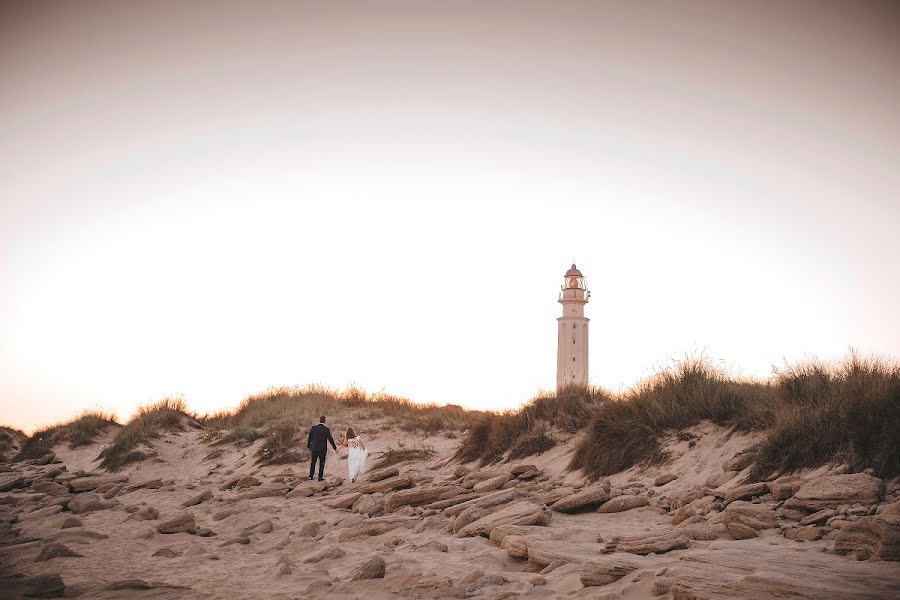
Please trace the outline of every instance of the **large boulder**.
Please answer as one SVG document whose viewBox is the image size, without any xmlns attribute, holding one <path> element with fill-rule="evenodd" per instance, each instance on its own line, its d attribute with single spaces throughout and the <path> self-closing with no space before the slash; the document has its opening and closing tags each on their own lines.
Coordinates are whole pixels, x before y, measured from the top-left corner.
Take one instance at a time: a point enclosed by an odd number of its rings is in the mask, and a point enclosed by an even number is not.
<svg viewBox="0 0 900 600">
<path fill-rule="evenodd" d="M 353 504 L 351 507 L 352 512 L 373 517 L 380 515 L 384 512 L 384 502 L 381 498 L 371 494 L 362 494 Z"/>
<path fill-rule="evenodd" d="M 667 528 L 662 528 L 630 536 L 615 536 L 603 548 L 604 553 L 617 552 L 623 552 L 633 554 L 644 555 L 652 553 L 664 553 L 673 550 L 687 548 L 690 542 L 689 538 L 680 530 Z"/>
<path fill-rule="evenodd" d="M 796 492 L 794 496 L 785 501 L 785 506 L 814 512 L 827 508 L 836 508 L 842 505 L 851 505 L 858 504 L 866 506 L 878 503 L 881 496 L 882 480 L 863 473 L 821 476 L 806 481 Z"/>
<path fill-rule="evenodd" d="M 580 580 L 584 586 L 603 586 L 617 581 L 646 564 L 637 557 L 607 556 L 588 561 L 583 565 L 580 574 Z"/>
<path fill-rule="evenodd" d="M 384 559 L 379 556 L 373 556 L 361 565 L 351 573 L 351 581 L 357 581 L 371 579 L 382 578 L 385 576 L 386 566 Z"/>
<path fill-rule="evenodd" d="M 403 506 L 417 506 L 436 501 L 439 499 L 444 490 L 440 487 L 424 487 L 424 486 L 406 490 L 396 491 L 385 499 L 385 510 L 392 511 Z"/>
<path fill-rule="evenodd" d="M 490 535 L 491 530 L 502 525 L 547 525 L 551 517 L 550 510 L 545 506 L 526 501 L 522 501 L 511 505 L 499 511 L 490 513 L 467 525 L 458 530 L 458 536 L 465 537 L 480 535 L 485 537 Z"/>
<path fill-rule="evenodd" d="M 157 531 L 162 534 L 172 534 L 182 532 L 190 533 L 191 534 L 195 533 L 197 528 L 194 514 L 190 512 L 186 512 L 176 517 L 157 526 Z"/>
<path fill-rule="evenodd" d="M 601 505 L 597 510 L 598 513 L 614 513 L 627 511 L 636 508 L 647 506 L 649 505 L 649 501 L 645 495 L 621 495 L 613 498 Z"/>
<path fill-rule="evenodd" d="M 735 501 L 728 505 L 724 511 L 709 518 L 711 524 L 723 524 L 727 527 L 731 524 L 739 524 L 757 531 L 773 528 L 777 526 L 777 514 L 771 506 L 743 501 Z M 731 528 L 738 532 L 743 531 L 743 528 Z"/>
<path fill-rule="evenodd" d="M 873 556 L 890 561 L 900 561 L 900 514 L 883 514 L 867 517 L 863 517 L 858 521 L 849 523 L 840 529 L 835 539 L 834 548 L 838 553 L 856 552 L 859 558 Z"/>
<path fill-rule="evenodd" d="M 112 508 L 116 503 L 106 500 L 99 494 L 91 492 L 91 493 L 80 494 L 68 503 L 68 510 L 75 514 L 86 514 L 94 511 Z"/>
<path fill-rule="evenodd" d="M 68 483 L 71 491 L 77 493 L 91 491 L 95 489 L 128 481 L 127 475 L 99 475 L 97 476 L 91 476 L 74 479 Z"/>
<path fill-rule="evenodd" d="M 566 513 L 575 512 L 582 509 L 594 509 L 610 498 L 610 484 L 607 479 L 603 483 L 593 485 L 581 491 L 563 498 L 552 504 L 551 508 L 556 511 Z"/>
<path fill-rule="evenodd" d="M 801 477 L 790 475 L 785 475 L 769 483 L 769 488 L 775 500 L 781 501 L 786 500 L 795 494 L 802 486 L 804 481 Z"/>
</svg>

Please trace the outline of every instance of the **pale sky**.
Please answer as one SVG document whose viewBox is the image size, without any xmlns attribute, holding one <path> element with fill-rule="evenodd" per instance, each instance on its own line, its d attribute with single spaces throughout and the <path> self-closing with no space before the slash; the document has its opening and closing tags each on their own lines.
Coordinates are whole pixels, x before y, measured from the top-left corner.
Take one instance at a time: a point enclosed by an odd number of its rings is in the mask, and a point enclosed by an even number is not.
<svg viewBox="0 0 900 600">
<path fill-rule="evenodd" d="M 0 423 L 30 430 L 96 407 L 128 417 L 137 405 L 178 393 L 198 412 L 235 406 L 246 394 L 285 384 L 356 385 L 432 402 L 488 409 L 513 407 L 554 384 L 559 284 L 574 258 L 593 293 L 590 305 L 590 382 L 618 391 L 688 353 L 702 353 L 742 374 L 766 377 L 774 366 L 808 357 L 837 358 L 852 349 L 895 357 L 900 349 L 900 18 L 890 2 L 240 2 L 22 2 L 0 6 Z"/>
</svg>

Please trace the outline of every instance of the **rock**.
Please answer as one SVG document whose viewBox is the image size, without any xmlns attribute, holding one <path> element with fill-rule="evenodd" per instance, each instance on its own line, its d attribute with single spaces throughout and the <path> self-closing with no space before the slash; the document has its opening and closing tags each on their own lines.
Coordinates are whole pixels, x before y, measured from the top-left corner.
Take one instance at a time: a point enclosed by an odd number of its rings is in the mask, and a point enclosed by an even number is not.
<svg viewBox="0 0 900 600">
<path fill-rule="evenodd" d="M 239 494 L 239 498 L 244 499 L 253 499 L 267 497 L 285 497 L 291 489 L 285 484 L 272 483 L 274 484 L 263 484 L 253 487 L 248 488 Z"/>
<path fill-rule="evenodd" d="M 757 530 L 745 524 L 738 521 L 730 521 L 725 524 L 727 531 L 732 538 L 736 540 L 741 540 L 756 537 L 758 536 Z"/>
<path fill-rule="evenodd" d="M 69 487 L 72 492 L 78 493 L 91 491 L 97 488 L 111 484 L 113 485 L 127 481 L 128 477 L 124 475 L 100 475 L 96 476 L 83 477 L 74 479 L 69 482 Z"/>
<path fill-rule="evenodd" d="M 765 482 L 759 482 L 757 483 L 751 483 L 737 486 L 724 492 L 724 502 L 726 505 L 738 500 L 748 499 L 768 493 L 769 489 Z"/>
<path fill-rule="evenodd" d="M 708 477 L 704 484 L 705 487 L 713 489 L 722 486 L 735 478 L 740 473 L 736 471 L 728 471 L 720 473 L 714 473 Z"/>
<path fill-rule="evenodd" d="M 705 496 L 689 503 L 679 508 L 672 514 L 671 523 L 676 525 L 692 517 L 700 515 L 705 515 L 712 511 L 715 505 L 715 496 Z"/>
<path fill-rule="evenodd" d="M 181 532 L 185 532 L 191 534 L 195 533 L 197 528 L 194 513 L 186 512 L 176 517 L 157 526 L 157 531 L 162 534 L 172 534 Z"/>
<path fill-rule="evenodd" d="M 381 499 L 369 494 L 365 494 L 360 496 L 358 500 L 353 504 L 351 508 L 353 512 L 361 514 L 366 514 L 370 516 L 379 516 L 384 510 L 384 504 Z"/>
<path fill-rule="evenodd" d="M 0 492 L 8 492 L 14 489 L 27 487 L 28 484 L 25 478 L 20 476 L 15 477 L 7 478 L 0 480 Z"/>
<path fill-rule="evenodd" d="M 177 557 L 181 554 L 167 547 L 163 547 L 155 552 L 150 556 L 154 557 L 171 558 Z"/>
<path fill-rule="evenodd" d="M 365 479 L 370 482 L 376 482 L 391 478 L 395 478 L 400 475 L 399 468 L 395 467 L 390 467 L 376 471 L 370 472 Z"/>
<path fill-rule="evenodd" d="M 655 478 L 654 482 L 654 486 L 659 487 L 671 482 L 677 479 L 678 475 L 670 472 L 662 474 Z"/>
<path fill-rule="evenodd" d="M 363 522 L 343 530 L 339 535 L 338 540 L 341 542 L 350 541 L 361 538 L 384 534 L 399 528 L 409 528 L 414 526 L 418 523 L 418 519 L 414 517 L 406 517 L 391 515 L 387 516 L 377 517 L 367 519 Z"/>
<path fill-rule="evenodd" d="M 173 585 L 161 582 L 149 582 L 144 580 L 134 579 L 129 580 L 120 580 L 108 585 L 105 589 L 109 591 L 128 590 L 136 590 L 171 589 L 191 589 L 188 587 Z"/>
<path fill-rule="evenodd" d="M 344 481 L 342 477 L 336 476 L 335 477 L 331 477 L 327 479 L 327 485 L 329 489 L 339 487 L 343 485 Z"/>
<path fill-rule="evenodd" d="M 251 541 L 249 537 L 244 535 L 240 535 L 230 539 L 220 544 L 220 547 L 224 547 L 235 544 L 248 545 Z"/>
<path fill-rule="evenodd" d="M 456 478 L 462 478 L 472 471 L 471 468 L 463 465 L 459 465 L 454 468 L 453 475 Z"/>
<path fill-rule="evenodd" d="M 900 515 L 883 513 L 872 516 L 865 516 L 842 527 L 835 538 L 834 548 L 838 553 L 857 552 L 863 552 L 888 561 L 900 561 Z"/>
<path fill-rule="evenodd" d="M 782 501 L 791 497 L 802 487 L 804 480 L 797 476 L 785 475 L 769 483 L 769 488 L 772 493 L 775 500 Z"/>
<path fill-rule="evenodd" d="M 765 505 L 752 503 L 744 501 L 735 501 L 728 505 L 723 512 L 715 515 L 708 520 L 711 524 L 720 523 L 727 525 L 730 523 L 737 523 L 751 528 L 757 531 L 767 529 L 773 528 L 777 526 L 777 516 L 774 510 Z"/>
<path fill-rule="evenodd" d="M 424 506 L 423 509 L 442 510 L 453 506 L 459 504 L 482 497 L 482 494 L 472 493 L 466 493 L 453 496 L 453 497 L 437 501 Z"/>
<path fill-rule="evenodd" d="M 451 517 L 458 515 L 471 506 L 476 506 L 484 508 L 505 504 L 516 498 L 516 490 L 501 490 L 466 501 L 449 507 L 444 510 L 444 514 Z M 427 506 L 432 507 L 434 504 Z"/>
<path fill-rule="evenodd" d="M 264 520 L 244 528 L 241 533 L 241 535 L 246 536 L 257 534 L 264 534 L 272 532 L 274 529 L 273 523 L 268 519 Z"/>
<path fill-rule="evenodd" d="M 544 474 L 542 470 L 531 470 L 525 472 L 518 476 L 518 480 L 526 481 L 542 477 Z"/>
<path fill-rule="evenodd" d="M 236 513 L 237 511 L 233 509 L 224 509 L 226 510 L 219 511 L 215 513 L 212 518 L 216 521 L 220 521 Z"/>
<path fill-rule="evenodd" d="M 488 509 L 484 509 L 477 506 L 470 506 L 455 518 L 452 529 L 453 533 L 457 533 L 465 526 L 480 519 L 488 513 Z"/>
<path fill-rule="evenodd" d="M 732 471 L 741 471 L 753 464 L 754 458 L 753 452 L 749 451 L 742 451 L 729 460 L 724 462 L 721 469 L 725 472 Z"/>
<path fill-rule="evenodd" d="M 52 496 L 66 496 L 69 492 L 67 487 L 55 482 L 44 480 L 33 482 L 32 486 L 35 491 L 39 493 L 43 493 Z"/>
<path fill-rule="evenodd" d="M 673 550 L 687 548 L 690 543 L 689 538 L 682 532 L 676 529 L 662 528 L 630 536 L 615 536 L 603 548 L 603 553 L 616 552 L 622 552 L 641 555 L 652 553 L 663 553 Z"/>
<path fill-rule="evenodd" d="M 522 464 L 514 466 L 510 469 L 510 474 L 514 477 L 518 477 L 523 474 L 530 471 L 538 471 L 538 466 L 531 464 Z"/>
<path fill-rule="evenodd" d="M 476 483 L 472 488 L 474 492 L 487 492 L 497 490 L 511 480 L 511 476 L 505 473 L 498 476 Z"/>
<path fill-rule="evenodd" d="M 403 506 L 418 506 L 436 501 L 438 500 L 443 490 L 439 487 L 419 487 L 413 489 L 398 491 L 386 498 L 385 503 L 385 510 L 392 511 Z"/>
<path fill-rule="evenodd" d="M 69 502 L 68 507 L 69 511 L 75 514 L 85 514 L 99 510 L 103 510 L 111 508 L 116 505 L 111 501 L 104 500 L 99 494 L 91 492 L 79 495 Z"/>
<path fill-rule="evenodd" d="M 159 478 L 155 478 L 138 484 L 134 484 L 125 488 L 121 493 L 126 494 L 139 490 L 144 489 L 157 489 L 163 486 L 163 481 Z"/>
<path fill-rule="evenodd" d="M 141 519 L 146 520 L 155 520 L 159 518 L 159 512 L 155 507 L 145 506 L 136 512 L 135 515 Z"/>
<path fill-rule="evenodd" d="M 557 501 L 550 506 L 555 511 L 568 513 L 587 508 L 595 508 L 609 499 L 610 484 L 606 479 L 605 484 L 595 485 Z"/>
<path fill-rule="evenodd" d="M 44 518 L 61 512 L 64 508 L 60 505 L 51 505 L 31 512 L 23 516 L 23 519 L 28 520 L 34 520 Z"/>
<path fill-rule="evenodd" d="M 621 512 L 649 505 L 649 501 L 646 496 L 640 495 L 621 495 L 613 498 L 601 505 L 597 510 L 598 513 L 614 513 Z"/>
<path fill-rule="evenodd" d="M 75 552 L 63 544 L 54 542 L 54 543 L 45 544 L 35 562 L 47 561 L 59 557 L 83 557 L 83 555 Z"/>
<path fill-rule="evenodd" d="M 323 560 L 330 559 L 336 559 L 344 557 L 345 553 L 339 546 L 331 546 L 317 551 L 305 557 L 302 562 L 306 564 L 310 564 L 317 563 Z"/>
<path fill-rule="evenodd" d="M 822 510 L 802 518 L 798 523 L 803 526 L 823 524 L 833 517 L 838 516 L 838 512 L 833 509 L 824 509 Z"/>
<path fill-rule="evenodd" d="M 24 596 L 35 598 L 54 598 L 63 597 L 66 587 L 61 577 L 58 573 L 38 575 L 26 578 L 22 582 L 25 589 Z"/>
<path fill-rule="evenodd" d="M 309 497 L 313 495 L 318 490 L 311 485 L 303 485 L 301 484 L 289 492 L 286 496 L 287 499 L 292 499 Z"/>
<path fill-rule="evenodd" d="M 384 559 L 379 556 L 373 556 L 352 572 L 350 580 L 355 581 L 382 578 L 385 576 L 386 567 Z"/>
<path fill-rule="evenodd" d="M 599 557 L 594 560 L 587 561 L 582 567 L 580 574 L 581 583 L 585 586 L 603 586 L 615 582 L 641 567 L 644 563 L 634 559 L 615 556 Z"/>
<path fill-rule="evenodd" d="M 487 537 L 494 528 L 503 525 L 547 525 L 551 520 L 551 511 L 545 505 L 538 505 L 529 501 L 521 501 L 496 512 L 492 511 L 488 514 L 469 524 L 464 526 L 458 530 L 458 536 L 462 537 L 479 535 Z"/>
<path fill-rule="evenodd" d="M 297 531 L 297 535 L 303 537 L 314 537 L 318 535 L 321 525 L 324 524 L 324 520 L 319 520 L 317 521 L 311 521 L 306 523 Z"/>
<path fill-rule="evenodd" d="M 361 493 L 357 492 L 355 493 L 345 494 L 326 504 L 327 505 L 333 508 L 346 509 L 351 508 L 354 504 L 362 495 Z M 288 498 L 292 497 L 289 493 Z"/>
<path fill-rule="evenodd" d="M 83 526 L 82 522 L 78 519 L 73 517 L 67 517 L 61 525 L 61 529 L 73 528 L 77 527 L 81 527 Z"/>
<path fill-rule="evenodd" d="M 710 541 L 718 538 L 718 532 L 717 528 L 706 523 L 690 523 L 692 524 L 683 525 L 679 527 L 690 540 L 699 540 Z"/>
<path fill-rule="evenodd" d="M 483 576 L 468 585 L 465 590 L 467 595 L 474 595 L 473 593 L 489 585 L 503 585 L 509 582 L 507 578 L 499 574 L 494 574 L 496 575 Z"/>
<path fill-rule="evenodd" d="M 464 477 L 462 483 L 463 487 L 471 489 L 478 483 L 495 477 L 500 473 L 493 471 L 484 471 L 476 470 L 478 471 L 473 471 Z"/>
<path fill-rule="evenodd" d="M 528 540 L 526 536 L 522 535 L 505 535 L 500 544 L 501 549 L 506 550 L 508 555 L 515 558 L 528 559 Z"/>
<path fill-rule="evenodd" d="M 413 482 L 408 476 L 394 476 L 363 486 L 359 491 L 365 494 L 384 493 L 412 487 Z"/>
<path fill-rule="evenodd" d="M 261 482 L 256 478 L 252 476 L 245 476 L 240 478 L 234 483 L 234 487 L 240 490 L 245 489 L 252 487 L 260 486 Z"/>
<path fill-rule="evenodd" d="M 814 541 L 820 539 L 822 536 L 822 532 L 820 527 L 812 525 L 807 526 L 795 527 L 785 530 L 785 538 L 796 541 Z"/>
<path fill-rule="evenodd" d="M 796 492 L 794 496 L 785 501 L 785 506 L 791 508 L 798 508 L 814 512 L 827 508 L 836 508 L 841 505 L 846 504 L 852 505 L 859 504 L 867 506 L 876 503 L 880 500 L 882 481 L 877 478 L 861 473 L 833 475 L 817 477 L 807 480 Z"/>
<path fill-rule="evenodd" d="M 436 551 L 446 553 L 449 549 L 447 545 L 440 542 L 436 540 L 432 540 L 425 544 L 415 546 L 415 551 L 420 551 L 424 550 L 429 551 Z"/>
<path fill-rule="evenodd" d="M 181 506 L 186 508 L 194 506 L 212 498 L 213 494 L 211 490 L 206 490 L 201 493 L 185 501 Z"/>
<path fill-rule="evenodd" d="M 669 494 L 668 499 L 669 507 L 673 510 L 680 508 L 689 504 L 708 495 L 708 491 L 698 486 L 694 486 L 690 488 L 682 490 L 678 490 Z"/>
<path fill-rule="evenodd" d="M 467 489 L 461 486 L 446 486 L 442 487 L 442 491 L 443 490 L 439 497 L 439 500 L 447 500 L 452 498 L 456 498 L 460 496 L 465 494 L 470 493 Z"/>
</svg>

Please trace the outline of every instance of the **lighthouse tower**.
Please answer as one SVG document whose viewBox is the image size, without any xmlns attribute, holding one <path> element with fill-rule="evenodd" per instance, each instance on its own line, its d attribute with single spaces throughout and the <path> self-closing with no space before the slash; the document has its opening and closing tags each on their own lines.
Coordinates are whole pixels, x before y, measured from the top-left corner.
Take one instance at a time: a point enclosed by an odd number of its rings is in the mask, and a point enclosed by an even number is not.
<svg viewBox="0 0 900 600">
<path fill-rule="evenodd" d="M 590 293 L 585 286 L 583 274 L 572 264 L 571 268 L 566 272 L 558 301 L 563 305 L 563 313 L 558 322 L 557 390 L 573 385 L 584 386 L 588 384 L 588 320 L 584 315 L 584 306 L 589 301 Z"/>
</svg>

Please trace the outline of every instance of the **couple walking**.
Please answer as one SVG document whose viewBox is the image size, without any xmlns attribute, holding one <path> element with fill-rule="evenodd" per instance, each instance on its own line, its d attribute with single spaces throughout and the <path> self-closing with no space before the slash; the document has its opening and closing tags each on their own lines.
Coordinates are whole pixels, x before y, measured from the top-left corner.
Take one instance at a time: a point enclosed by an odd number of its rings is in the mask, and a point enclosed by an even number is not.
<svg viewBox="0 0 900 600">
<path fill-rule="evenodd" d="M 311 450 L 311 461 L 309 479 L 313 480 L 316 465 L 318 461 L 318 481 L 322 481 L 324 477 L 324 469 L 327 450 L 329 442 L 336 451 L 340 448 L 348 448 L 348 466 L 350 481 L 354 482 L 365 469 L 365 462 L 367 455 L 367 451 L 364 440 L 356 435 L 352 427 L 348 427 L 345 433 L 343 441 L 339 447 L 337 447 L 329 429 L 325 424 L 326 417 L 321 415 L 319 423 L 311 427 L 308 437 L 307 447 Z"/>
</svg>

